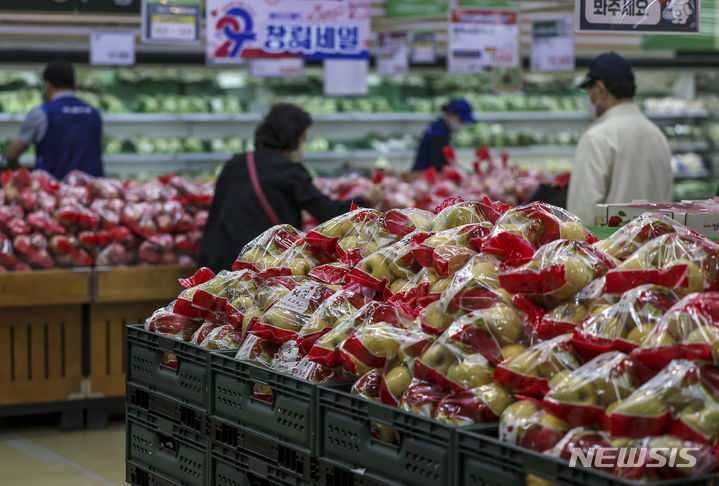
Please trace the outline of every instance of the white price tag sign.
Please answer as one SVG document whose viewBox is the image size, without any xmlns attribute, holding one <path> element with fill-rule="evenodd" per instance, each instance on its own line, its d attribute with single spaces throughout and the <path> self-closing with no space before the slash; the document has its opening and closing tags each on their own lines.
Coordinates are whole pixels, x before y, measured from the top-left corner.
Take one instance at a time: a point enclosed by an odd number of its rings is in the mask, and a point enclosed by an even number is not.
<svg viewBox="0 0 719 486">
<path fill-rule="evenodd" d="M 304 313 L 309 307 L 310 302 L 315 293 L 316 289 L 319 287 L 319 283 L 307 283 L 293 289 L 275 304 L 275 307 L 298 313 Z"/>
<path fill-rule="evenodd" d="M 90 65 L 135 65 L 135 38 L 134 33 L 130 32 L 98 31 L 93 31 L 90 36 Z"/>
<path fill-rule="evenodd" d="M 572 71 L 575 67 L 573 26 L 573 18 L 566 17 L 550 20 L 537 20 L 532 23 L 531 71 Z"/>
<path fill-rule="evenodd" d="M 451 73 L 478 73 L 489 67 L 515 67 L 519 65 L 519 35 L 518 12 L 513 10 L 461 9 L 452 9 L 449 30 L 449 45 L 448 68 Z"/>
<path fill-rule="evenodd" d="M 369 68 L 369 63 L 365 60 L 347 60 L 333 59 L 324 61 L 324 94 L 330 96 L 341 96 L 364 95 L 368 95 L 368 85 L 367 80 Z"/>
<path fill-rule="evenodd" d="M 409 42 L 407 32 L 388 32 L 379 34 L 379 44 L 376 61 L 377 74 L 383 76 L 408 74 L 409 68 Z"/>
<path fill-rule="evenodd" d="M 280 58 L 278 59 L 263 59 L 249 60 L 249 72 L 251 77 L 281 77 L 285 78 L 302 77 L 304 73 L 304 62 L 302 58 Z"/>
</svg>

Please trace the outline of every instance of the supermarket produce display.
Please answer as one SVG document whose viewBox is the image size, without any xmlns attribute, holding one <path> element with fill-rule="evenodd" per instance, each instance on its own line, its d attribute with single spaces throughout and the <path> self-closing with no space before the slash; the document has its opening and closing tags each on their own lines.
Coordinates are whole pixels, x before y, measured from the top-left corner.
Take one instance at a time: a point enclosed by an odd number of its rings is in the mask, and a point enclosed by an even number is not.
<svg viewBox="0 0 719 486">
<path fill-rule="evenodd" d="M 657 447 L 664 458 L 672 448 L 693 447 L 696 465 L 688 470 L 676 456 L 666 467 L 651 468 L 649 455 L 629 466 L 609 457 L 599 469 L 621 478 L 650 481 L 673 478 L 693 478 L 717 471 L 716 441 L 719 437 L 719 332 L 719 245 L 663 215 L 646 213 L 604 240 L 597 240 L 575 216 L 559 208 L 537 202 L 515 207 L 487 198 L 467 201 L 453 196 L 431 211 L 415 208 L 380 211 L 358 207 L 305 233 L 286 224 L 269 229 L 242 249 L 232 269 L 215 274 L 204 268 L 181 282 L 185 289 L 177 299 L 147 318 L 144 329 L 209 350 L 230 350 L 236 362 L 252 364 L 299 379 L 298 383 L 330 384 L 360 401 L 376 402 L 461 431 L 468 425 L 495 424 L 479 432 L 507 444 L 567 461 L 576 449 L 583 453 L 603 447 L 639 451 Z M 404 447 L 404 433 L 381 421 L 371 423 L 371 439 Z M 285 398 L 263 380 L 249 388 L 254 399 L 271 403 Z M 164 351 L 164 365 L 177 368 L 178 356 Z"/>
<path fill-rule="evenodd" d="M 0 267 L 1 271 L 78 267 L 147 264 L 193 264 L 199 250 L 199 242 L 207 217 L 215 184 L 193 183 L 179 176 L 170 176 L 146 183 L 92 177 L 74 170 L 62 181 L 58 181 L 45 171 L 37 170 L 31 172 L 24 168 L 3 173 L 0 210 Z"/>
</svg>

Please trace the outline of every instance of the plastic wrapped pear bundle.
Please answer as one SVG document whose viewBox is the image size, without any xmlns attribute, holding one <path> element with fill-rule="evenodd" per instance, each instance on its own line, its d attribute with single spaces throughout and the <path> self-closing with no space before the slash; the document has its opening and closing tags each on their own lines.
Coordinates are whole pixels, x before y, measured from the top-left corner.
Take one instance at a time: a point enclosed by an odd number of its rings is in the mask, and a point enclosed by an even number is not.
<svg viewBox="0 0 719 486">
<path fill-rule="evenodd" d="M 614 439 L 611 443 L 616 447 L 621 448 L 618 454 L 624 453 L 626 458 L 635 458 L 633 463 L 618 457 L 618 463 L 613 472 L 616 476 L 629 480 L 646 482 L 698 477 L 706 475 L 716 471 L 718 459 L 715 448 L 701 442 L 683 439 L 670 435 L 665 435 L 656 437 L 646 437 L 638 440 Z"/>
<path fill-rule="evenodd" d="M 524 395 L 542 397 L 551 389 L 549 384 L 554 377 L 564 371 L 573 371 L 580 367 L 580 362 L 574 352 L 571 340 L 572 334 L 565 334 L 552 339 L 538 343 L 514 355 L 510 358 L 497 365 L 494 375 L 494 381 L 502 384 L 512 392 Z"/>
<path fill-rule="evenodd" d="M 229 324 L 217 326 L 209 331 L 205 336 L 198 340 L 198 346 L 212 350 L 220 350 L 225 351 L 238 349 L 242 342 L 244 337 L 244 334 L 241 328 L 237 328 Z"/>
<path fill-rule="evenodd" d="M 674 305 L 661 319 L 658 325 L 649 333 L 644 336 L 640 343 L 640 349 L 633 350 L 633 355 L 654 370 L 660 370 L 673 359 L 699 360 L 719 362 L 719 292 L 706 292 L 689 295 Z"/>
<path fill-rule="evenodd" d="M 371 301 L 336 324 L 332 329 L 317 340 L 308 353 L 308 359 L 328 367 L 338 367 L 342 362 L 342 357 L 340 351 L 340 347 L 344 341 L 355 333 L 361 327 L 382 322 L 398 328 L 407 328 L 412 321 L 411 317 L 402 312 L 395 306 L 375 301 Z"/>
<path fill-rule="evenodd" d="M 250 323 L 248 332 L 258 337 L 278 343 L 284 343 L 288 341 L 297 339 L 301 330 L 311 319 L 313 314 L 323 302 L 333 295 L 337 288 L 311 281 L 306 281 L 294 287 L 268 307 L 261 317 L 256 318 Z"/>
<path fill-rule="evenodd" d="M 255 296 L 255 306 L 263 313 L 274 303 L 282 298 L 295 288 L 303 284 L 314 282 L 309 278 L 301 276 L 277 275 L 263 279 L 257 289 Z"/>
<path fill-rule="evenodd" d="M 715 365 L 702 365 L 686 360 L 673 360 L 664 369 L 607 412 L 609 416 L 611 434 L 618 437 L 641 438 L 649 436 L 657 436 L 669 433 L 681 438 L 703 442 L 709 442 L 719 438 L 719 368 Z"/>
<path fill-rule="evenodd" d="M 540 452 L 547 452 L 556 446 L 570 428 L 569 424 L 548 412 L 544 409 L 541 401 L 529 397 L 515 402 L 508 406 L 501 415 L 498 430 L 498 437 L 501 441 L 516 445 Z"/>
<path fill-rule="evenodd" d="M 313 269 L 323 264 L 330 263 L 333 257 L 321 252 L 303 240 L 299 240 L 292 244 L 289 248 L 276 258 L 271 268 L 276 269 L 289 269 L 292 275 L 301 276 L 306 276 L 310 274 Z"/>
<path fill-rule="evenodd" d="M 605 255 L 588 243 L 574 240 L 556 240 L 542 246 L 529 262 L 520 267 L 504 271 L 499 274 L 500 285 L 510 294 L 522 294 L 536 302 L 541 303 L 550 308 L 561 302 L 571 298 L 595 279 L 601 277 L 609 270 L 615 267 L 615 261 L 610 257 Z"/>
<path fill-rule="evenodd" d="M 631 221 L 606 239 L 596 242 L 595 246 L 604 252 L 620 261 L 624 261 L 648 242 L 663 235 L 675 233 L 684 236 L 699 236 L 697 233 L 675 221 L 666 215 L 655 213 L 645 213 Z"/>
<path fill-rule="evenodd" d="M 534 202 L 529 204 L 510 209 L 497 221 L 491 234 L 483 247 L 483 251 L 496 255 L 511 264 L 520 264 L 528 261 L 534 251 L 551 242 L 561 239 L 593 243 L 596 239 L 591 235 L 578 218 L 565 210 L 554 206 L 538 202 Z"/>
<path fill-rule="evenodd" d="M 405 329 L 386 322 L 377 322 L 362 326 L 340 344 L 339 351 L 345 368 L 353 374 L 359 376 L 374 368 L 384 368 L 388 360 L 395 356 L 399 356 L 406 361 L 420 356 L 427 346 L 433 341 L 433 337 L 415 328 Z"/>
<path fill-rule="evenodd" d="M 501 385 L 493 382 L 470 390 L 453 393 L 444 397 L 437 405 L 432 417 L 447 424 L 457 426 L 496 422 L 507 407 L 514 402 L 514 396 Z"/>
<path fill-rule="evenodd" d="M 566 461 L 570 461 L 572 455 L 578 452 L 584 457 L 590 457 L 595 455 L 606 449 L 613 449 L 614 445 L 609 434 L 603 431 L 590 428 L 581 427 L 577 427 L 568 431 L 554 447 L 546 452 L 548 454 Z M 606 460 L 602 461 L 592 461 L 591 466 L 611 474 L 615 469 L 618 457 L 607 454 Z"/>
<path fill-rule="evenodd" d="M 606 274 L 605 293 L 622 293 L 640 285 L 652 283 L 673 289 L 682 297 L 695 292 L 719 290 L 719 245 L 703 237 L 670 233 L 656 238 L 648 242 L 615 269 Z"/>
<path fill-rule="evenodd" d="M 466 202 L 459 198 L 454 199 L 450 198 L 443 202 L 435 211 L 437 214 L 432 221 L 431 227 L 428 226 L 426 230 L 437 233 L 453 228 L 466 225 L 484 223 L 488 222 L 494 224 L 509 207 L 505 204 L 494 202 L 485 197 L 482 201 L 472 201 Z"/>
<path fill-rule="evenodd" d="M 433 268 L 440 277 L 447 277 L 451 276 L 464 266 L 480 248 L 484 237 L 488 235 L 492 227 L 491 223 L 485 222 L 460 226 L 432 234 L 422 233 L 416 235 L 412 242 L 412 253 L 420 264 L 425 267 Z"/>
<path fill-rule="evenodd" d="M 304 237 L 304 234 L 290 225 L 277 225 L 267 230 L 258 236 L 244 247 L 234 264 L 232 270 L 250 269 L 256 271 L 264 270 L 276 267 L 278 258 L 285 252 Z"/>
<path fill-rule="evenodd" d="M 450 342 L 443 336 L 430 345 L 414 363 L 414 377 L 428 383 L 435 384 L 449 391 L 464 391 L 491 383 L 494 370 L 491 363 L 482 354 Z"/>
<path fill-rule="evenodd" d="M 589 359 L 609 351 L 616 350 L 628 353 L 639 346 L 657 325 L 664 314 L 672 308 L 680 299 L 675 292 L 664 287 L 649 284 L 637 287 L 625 293 L 616 304 L 607 307 L 584 321 L 581 325 L 574 329 L 574 336 L 573 341 L 576 349 L 585 357 Z"/>
<path fill-rule="evenodd" d="M 310 350 L 314 343 L 332 329 L 344 319 L 356 312 L 366 304 L 368 300 L 366 296 L 351 289 L 341 289 L 322 302 L 318 308 L 313 312 L 310 318 L 302 327 L 298 333 L 297 342 L 299 349 L 305 354 Z"/>
<path fill-rule="evenodd" d="M 437 407 L 443 398 L 452 392 L 452 391 L 438 384 L 428 382 L 415 378 L 407 388 L 400 399 L 399 408 L 407 412 L 427 418 L 433 418 Z"/>
<path fill-rule="evenodd" d="M 175 305 L 175 300 L 165 307 L 156 310 L 145 322 L 145 329 L 165 336 L 189 342 L 191 341 L 194 334 L 203 324 L 204 318 L 191 317 L 179 314 L 174 311 Z"/>
<path fill-rule="evenodd" d="M 231 272 L 224 270 L 215 275 L 212 279 L 197 286 L 192 299 L 193 304 L 198 307 L 206 309 L 209 311 L 225 311 L 227 304 L 231 302 L 238 296 L 242 296 L 246 299 L 251 299 L 257 289 L 255 273 L 250 270 L 243 270 Z"/>
<path fill-rule="evenodd" d="M 319 250 L 323 252 L 335 255 L 339 246 L 344 250 L 348 252 L 359 248 L 358 243 L 360 232 L 364 226 L 377 221 L 380 217 L 382 213 L 373 209 L 359 208 L 353 207 L 352 211 L 338 216 L 318 226 L 308 233 L 306 237 L 306 241 Z M 378 250 L 380 247 L 372 247 L 367 250 L 371 253 Z"/>
<path fill-rule="evenodd" d="M 616 406 L 617 402 L 627 397 L 652 376 L 652 372 L 637 360 L 621 352 L 613 351 L 598 356 L 574 371 L 563 371 L 553 377 L 549 384 L 551 389 L 544 398 L 543 406 L 546 410 L 573 426 L 601 425 L 606 423 L 605 411 Z"/>
<path fill-rule="evenodd" d="M 383 292 L 385 301 L 401 307 L 407 312 L 413 315 L 419 315 L 426 307 L 440 299 L 442 293 L 451 283 L 451 278 L 440 278 L 433 269 L 427 268 L 423 268 L 411 280 L 399 279 L 394 281 L 389 287 L 385 287 Z"/>
<path fill-rule="evenodd" d="M 505 359 L 503 351 L 506 347 L 519 345 L 526 346 L 530 343 L 524 325 L 525 320 L 524 315 L 513 306 L 503 303 L 499 303 L 488 308 L 471 312 L 455 320 L 439 339 L 460 348 L 466 353 L 480 353 L 494 366 Z"/>
<path fill-rule="evenodd" d="M 487 308 L 501 302 L 510 303 L 511 297 L 501 286 L 499 280 L 500 264 L 497 259 L 488 255 L 480 254 L 475 256 L 459 271 L 455 274 L 450 285 L 441 295 L 440 304 L 445 313 L 458 317 L 466 313 Z"/>
<path fill-rule="evenodd" d="M 392 288 L 397 290 L 413 280 L 422 269 L 411 251 L 411 234 L 401 240 L 376 252 L 361 260 L 355 268 L 350 272 L 349 280 L 366 288 L 381 292 L 388 287 L 390 292 Z"/>
</svg>

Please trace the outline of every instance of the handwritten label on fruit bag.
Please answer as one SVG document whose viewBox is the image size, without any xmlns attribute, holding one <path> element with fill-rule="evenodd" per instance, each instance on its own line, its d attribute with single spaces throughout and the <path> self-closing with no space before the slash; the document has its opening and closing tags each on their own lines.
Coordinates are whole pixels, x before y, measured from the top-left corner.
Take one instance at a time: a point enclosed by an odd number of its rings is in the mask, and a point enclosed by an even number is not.
<svg viewBox="0 0 719 486">
<path fill-rule="evenodd" d="M 316 291 L 321 285 L 317 283 L 306 283 L 293 289 L 275 304 L 276 307 L 297 313 L 304 313 L 309 309 L 310 302 Z"/>
</svg>

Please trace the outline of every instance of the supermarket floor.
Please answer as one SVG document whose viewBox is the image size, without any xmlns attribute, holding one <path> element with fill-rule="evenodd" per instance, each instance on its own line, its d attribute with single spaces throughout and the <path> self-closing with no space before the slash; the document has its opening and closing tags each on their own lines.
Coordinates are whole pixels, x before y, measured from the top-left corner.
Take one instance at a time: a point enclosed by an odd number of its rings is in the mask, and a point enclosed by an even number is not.
<svg viewBox="0 0 719 486">
<path fill-rule="evenodd" d="M 112 419 L 107 429 L 61 432 L 54 425 L 54 419 L 51 415 L 16 419 L 0 419 L 0 485 L 7 486 L 105 486 L 125 485 L 124 456 L 124 423 L 122 417 Z"/>
</svg>

